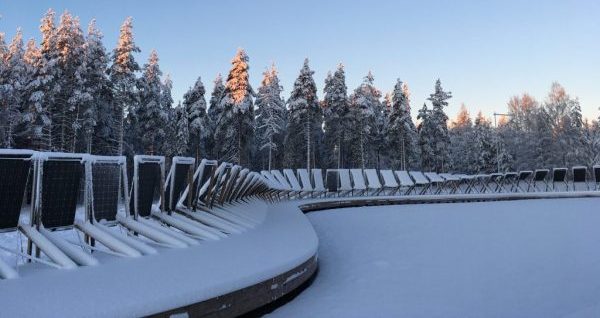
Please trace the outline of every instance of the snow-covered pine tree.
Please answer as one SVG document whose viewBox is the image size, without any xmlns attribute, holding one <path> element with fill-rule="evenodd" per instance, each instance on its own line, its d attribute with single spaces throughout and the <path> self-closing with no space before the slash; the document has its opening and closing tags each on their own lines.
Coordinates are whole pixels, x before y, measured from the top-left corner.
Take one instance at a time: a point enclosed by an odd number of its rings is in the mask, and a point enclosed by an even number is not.
<svg viewBox="0 0 600 318">
<path fill-rule="evenodd" d="M 479 112 L 475 120 L 472 136 L 472 141 L 473 151 L 476 155 L 474 165 L 473 173 L 491 173 L 498 169 L 496 160 L 497 150 L 495 145 L 492 131 L 491 122 Z"/>
<path fill-rule="evenodd" d="M 374 77 L 370 71 L 364 78 L 363 82 L 359 87 L 355 89 L 349 99 L 350 101 L 349 114 L 356 124 L 348 127 L 348 134 L 346 140 L 349 149 L 348 158 L 348 162 L 349 166 L 366 168 L 367 167 L 374 167 L 378 165 L 378 155 L 379 147 L 378 142 L 382 140 L 383 132 L 379 130 L 383 116 L 382 108 L 380 100 L 381 96 L 381 92 L 374 86 Z"/>
<path fill-rule="evenodd" d="M 23 58 L 24 54 L 22 35 L 21 29 L 17 29 L 17 32 L 8 48 L 8 50 L 4 55 L 4 64 L 6 68 L 6 72 L 2 75 L 7 77 L 2 80 L 4 83 L 0 89 L 3 91 L 2 96 L 2 107 L 0 110 L 0 127 L 3 131 L 3 137 L 0 143 L 7 148 L 15 148 L 15 129 L 22 117 L 20 105 L 24 103 L 24 79 L 26 70 Z"/>
<path fill-rule="evenodd" d="M 177 156 L 187 156 L 188 152 L 189 134 L 187 113 L 181 103 L 180 101 L 177 106 L 177 107 L 166 109 L 167 119 L 165 125 L 165 135 L 164 142 L 161 149 L 161 154 L 168 157 Z"/>
<path fill-rule="evenodd" d="M 59 53 L 58 64 L 61 76 L 57 80 L 56 93 L 54 103 L 49 106 L 53 117 L 52 126 L 53 149 L 66 152 L 74 152 L 80 135 L 82 113 L 92 99 L 91 95 L 84 91 L 85 82 L 85 56 L 84 37 L 77 17 L 74 17 L 66 10 L 60 17 L 60 23 L 56 30 L 56 49 Z"/>
<path fill-rule="evenodd" d="M 279 82 L 276 68 L 273 64 L 270 69 L 266 70 L 263 74 L 264 76 L 257 94 L 255 104 L 256 108 L 256 136 L 258 151 L 257 166 L 263 169 L 282 168 L 283 140 L 285 131 L 286 119 L 286 113 L 285 102 L 281 96 L 281 93 L 283 89 Z"/>
<path fill-rule="evenodd" d="M 345 167 L 348 149 L 348 145 L 345 141 L 348 128 L 357 124 L 354 119 L 350 118 L 348 103 L 347 90 L 345 82 L 345 74 L 343 65 L 339 64 L 333 75 L 328 74 L 325 82 L 323 106 L 324 122 L 324 149 L 323 154 L 326 161 L 326 167 Z"/>
<path fill-rule="evenodd" d="M 30 39 L 27 44 L 23 57 L 25 69 L 24 75 L 22 79 L 22 103 L 20 106 L 21 117 L 15 127 L 15 137 L 16 145 L 20 148 L 25 148 L 37 150 L 48 150 L 49 145 L 47 136 L 50 126 L 50 119 L 47 108 L 44 104 L 44 100 L 43 84 L 42 79 L 46 78 L 42 73 L 41 75 L 43 59 L 41 51 L 36 45 L 34 40 Z"/>
<path fill-rule="evenodd" d="M 444 171 L 448 169 L 449 161 L 449 148 L 450 142 L 448 132 L 448 124 L 447 126 L 448 117 L 444 111 L 444 107 L 448 106 L 447 100 L 452 97 L 451 92 L 447 92 L 442 89 L 441 82 L 438 78 L 435 85 L 435 91 L 428 99 L 432 104 L 431 116 L 432 128 L 435 156 L 435 163 L 433 167 L 435 171 Z"/>
<path fill-rule="evenodd" d="M 249 58 L 243 49 L 239 49 L 232 61 L 232 67 L 230 71 L 226 82 L 224 95 L 221 101 L 222 114 L 215 132 L 215 144 L 219 159 L 242 165 L 246 165 L 250 162 L 252 141 L 254 137 L 254 110 L 252 98 L 254 94 L 249 82 L 248 65 Z"/>
<path fill-rule="evenodd" d="M 204 97 L 205 89 L 200 77 L 199 76 L 193 87 L 192 87 L 184 94 L 183 103 L 188 121 L 189 131 L 188 143 L 187 148 L 192 156 L 194 156 L 198 161 L 202 156 L 206 157 L 206 143 L 209 136 L 209 124 L 208 115 L 206 109 L 206 101 Z"/>
<path fill-rule="evenodd" d="M 175 110 L 176 127 L 175 132 L 174 141 L 173 139 L 168 142 L 174 145 L 174 151 L 171 155 L 183 156 L 189 153 L 189 149 L 188 147 L 190 143 L 189 140 L 190 136 L 189 129 L 190 123 L 187 110 L 183 106 L 179 105 Z"/>
<path fill-rule="evenodd" d="M 471 147 L 474 159 L 472 166 L 473 170 L 471 173 L 490 173 L 496 171 L 505 172 L 512 169 L 512 158 L 507 151 L 502 139 L 497 132 L 499 130 L 493 128 L 490 120 L 486 118 L 479 111 L 472 129 L 471 138 Z"/>
<path fill-rule="evenodd" d="M 36 105 L 36 109 L 45 115 L 41 115 L 38 119 L 43 120 L 45 116 L 47 119 L 43 125 L 36 127 L 43 129 L 36 132 L 35 148 L 41 150 L 56 150 L 57 148 L 53 143 L 52 128 L 54 115 L 51 111 L 55 108 L 55 103 L 58 103 L 57 96 L 60 89 L 60 79 L 62 76 L 61 68 L 59 67 L 60 55 L 57 44 L 57 30 L 54 22 L 55 18 L 55 12 L 50 8 L 41 20 L 40 30 L 42 34 L 42 38 L 40 46 L 40 58 L 37 67 L 36 78 L 30 83 L 32 92 L 30 98 Z"/>
<path fill-rule="evenodd" d="M 97 28 L 95 19 L 92 19 L 88 26 L 86 41 L 85 45 L 86 53 L 85 91 L 93 97 L 86 105 L 82 114 L 82 131 L 84 135 L 82 139 L 85 151 L 90 152 L 107 155 L 112 153 L 112 149 L 117 142 L 114 130 L 115 125 L 112 108 L 112 95 L 111 86 L 107 75 L 108 63 L 108 56 L 105 48 L 102 42 L 103 36 L 99 29 Z"/>
<path fill-rule="evenodd" d="M 380 133 L 380 138 L 378 144 L 379 145 L 377 154 L 378 160 L 378 167 L 389 167 L 391 166 L 389 158 L 388 140 L 387 133 L 392 106 L 392 96 L 390 92 L 386 92 L 381 103 L 382 115 L 378 122 Z"/>
<path fill-rule="evenodd" d="M 159 59 L 156 51 L 152 49 L 148 61 L 144 66 L 143 73 L 138 83 L 139 97 L 139 104 L 135 110 L 138 132 L 142 133 L 141 137 L 142 147 L 145 153 L 153 155 L 161 149 L 161 141 L 165 134 L 165 124 L 168 118 L 167 110 L 163 104 L 163 84 L 161 80 L 162 73 L 159 67 Z"/>
<path fill-rule="evenodd" d="M 112 56 L 112 64 L 109 70 L 110 81 L 112 85 L 114 102 L 113 104 L 114 122 L 114 127 L 113 131 L 117 140 L 113 153 L 118 154 L 123 154 L 124 129 L 125 125 L 125 114 L 132 111 L 131 107 L 137 104 L 138 97 L 136 87 L 136 72 L 141 69 L 135 60 L 133 54 L 141 51 L 134 43 L 132 28 L 133 30 L 132 18 L 128 17 L 121 26 L 119 40 L 117 46 L 114 50 Z"/>
<path fill-rule="evenodd" d="M 389 121 L 388 115 L 386 109 L 386 105 L 382 102 L 377 102 L 374 110 L 375 124 L 375 128 L 372 141 L 373 145 L 372 148 L 374 152 L 371 156 L 375 158 L 372 166 L 378 169 L 384 167 L 385 157 L 387 145 L 386 144 L 386 137 L 385 135 Z"/>
<path fill-rule="evenodd" d="M 166 74 L 162 82 L 160 96 L 160 103 L 161 107 L 165 113 L 167 118 L 165 122 L 165 126 L 163 136 L 157 140 L 158 151 L 168 156 L 167 152 L 168 153 L 179 153 L 179 152 L 170 150 L 166 151 L 173 146 L 170 144 L 172 139 L 169 138 L 169 130 L 175 131 L 171 134 L 175 136 L 176 127 L 178 118 L 176 117 L 175 110 L 173 106 L 174 101 L 172 95 L 172 91 L 173 83 L 170 74 Z M 177 106 L 181 106 L 181 102 L 180 101 Z"/>
<path fill-rule="evenodd" d="M 388 152 L 392 166 L 397 169 L 406 170 L 420 166 L 418 160 L 419 156 L 418 137 L 417 130 L 411 116 L 410 105 L 410 99 L 408 87 L 398 78 L 391 96 L 391 109 L 389 115 L 389 120 L 386 133 Z M 428 113 L 425 113 L 427 121 L 431 118 Z"/>
<path fill-rule="evenodd" d="M 428 109 L 426 104 L 423 104 L 423 107 L 419 110 L 417 118 L 420 122 L 417 128 L 418 132 L 418 142 L 420 151 L 421 167 L 424 171 L 430 171 L 435 169 L 436 156 L 434 136 L 435 130 L 435 126 L 432 120 L 431 115 L 432 111 Z"/>
<path fill-rule="evenodd" d="M 8 118 L 7 112 L 8 108 L 8 97 L 7 84 L 9 77 L 9 69 L 5 59 L 8 49 L 5 40 L 5 34 L 0 31 L 0 147 L 6 147 L 7 134 Z"/>
<path fill-rule="evenodd" d="M 304 63 L 296 80 L 287 103 L 288 107 L 288 119 L 286 129 L 284 162 L 286 166 L 292 168 L 305 167 L 308 169 L 315 167 L 322 167 L 321 156 L 319 152 L 322 138 L 322 130 L 323 118 L 317 95 L 317 91 L 315 82 L 313 78 L 314 71 L 310 69 L 308 59 L 304 59 Z"/>
<path fill-rule="evenodd" d="M 209 158 L 217 158 L 217 155 L 215 147 L 215 134 L 217 126 L 222 114 L 221 103 L 220 103 L 225 91 L 225 87 L 222 80 L 221 74 L 217 74 L 217 76 L 214 81 L 214 85 L 213 89 L 209 103 L 209 109 L 207 110 L 208 124 L 208 129 L 206 141 L 206 152 Z"/>
<path fill-rule="evenodd" d="M 462 104 L 456 119 L 451 124 L 449 132 L 450 142 L 450 154 L 452 171 L 460 173 L 473 173 L 477 172 L 475 165 L 474 166 L 475 161 L 473 149 L 472 132 L 473 134 L 473 124 L 469 113 L 464 104 Z"/>
</svg>

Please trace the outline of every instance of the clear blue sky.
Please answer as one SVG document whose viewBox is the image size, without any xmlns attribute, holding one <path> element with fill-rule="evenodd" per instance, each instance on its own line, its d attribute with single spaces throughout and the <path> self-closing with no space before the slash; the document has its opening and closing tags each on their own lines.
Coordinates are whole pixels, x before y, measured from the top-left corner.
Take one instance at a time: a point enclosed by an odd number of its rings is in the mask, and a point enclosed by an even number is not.
<svg viewBox="0 0 600 318">
<path fill-rule="evenodd" d="M 598 118 L 600 97 L 600 1 L 390 1 L 207 1 L 129 1 L 123 0 L 81 1 L 3 0 L 0 4 L 0 32 L 5 32 L 10 40 L 17 26 L 23 27 L 25 38 L 34 37 L 39 39 L 38 21 L 50 6 L 59 14 L 66 9 L 79 16 L 85 29 L 89 20 L 94 17 L 105 36 L 105 44 L 111 51 L 116 43 L 120 24 L 128 15 L 133 17 L 136 42 L 142 50 L 137 62 L 144 63 L 151 49 L 158 50 L 162 70 L 171 75 L 174 82 L 174 99 L 179 100 L 199 75 L 210 93 L 215 74 L 228 72 L 231 59 L 238 47 L 245 48 L 250 57 L 251 81 L 254 87 L 258 86 L 263 70 L 274 61 L 278 65 L 286 99 L 305 56 L 310 58 L 321 98 L 324 76 L 340 62 L 345 64 L 349 91 L 355 88 L 370 69 L 374 72 L 377 86 L 384 91 L 390 91 L 398 77 L 409 84 L 412 94 L 413 116 L 433 88 L 435 79 L 441 78 L 445 88 L 454 92 L 448 112 L 453 118 L 462 102 L 473 114 L 480 109 L 488 116 L 495 111 L 505 111 L 508 97 L 527 91 L 539 100 L 544 99 L 553 81 L 561 82 L 570 94 L 579 97 L 586 118 Z"/>
</svg>

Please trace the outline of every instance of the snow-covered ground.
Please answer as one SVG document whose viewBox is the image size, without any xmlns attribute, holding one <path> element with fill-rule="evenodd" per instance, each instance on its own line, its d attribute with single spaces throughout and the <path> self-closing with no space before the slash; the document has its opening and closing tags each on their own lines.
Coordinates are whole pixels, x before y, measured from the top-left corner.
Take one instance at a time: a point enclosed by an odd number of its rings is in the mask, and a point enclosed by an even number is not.
<svg viewBox="0 0 600 318">
<path fill-rule="evenodd" d="M 313 284 L 291 302 L 272 313 L 275 317 L 600 317 L 600 198 L 580 198 L 449 204 L 430 204 L 342 209 L 310 213 L 309 217 L 319 237 L 319 273 Z"/>
</svg>

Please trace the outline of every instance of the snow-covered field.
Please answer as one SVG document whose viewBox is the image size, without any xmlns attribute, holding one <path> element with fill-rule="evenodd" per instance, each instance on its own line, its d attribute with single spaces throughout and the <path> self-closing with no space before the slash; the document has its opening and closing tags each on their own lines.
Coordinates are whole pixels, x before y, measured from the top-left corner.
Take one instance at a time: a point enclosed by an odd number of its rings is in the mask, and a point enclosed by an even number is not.
<svg viewBox="0 0 600 318">
<path fill-rule="evenodd" d="M 600 317 L 600 199 L 593 198 L 554 199 L 458 204 L 432 204 L 342 209 L 317 212 L 308 215 L 319 237 L 319 274 L 311 286 L 289 303 L 270 314 L 277 317 Z"/>
</svg>

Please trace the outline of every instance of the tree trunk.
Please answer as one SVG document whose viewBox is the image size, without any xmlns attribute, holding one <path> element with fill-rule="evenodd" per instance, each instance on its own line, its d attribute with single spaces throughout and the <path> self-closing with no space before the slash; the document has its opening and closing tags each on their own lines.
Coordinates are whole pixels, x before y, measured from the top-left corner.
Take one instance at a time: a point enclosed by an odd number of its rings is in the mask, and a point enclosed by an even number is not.
<svg viewBox="0 0 600 318">
<path fill-rule="evenodd" d="M 268 169 L 270 171 L 271 171 L 272 165 L 272 136 L 270 137 L 269 152 Z"/>
</svg>

